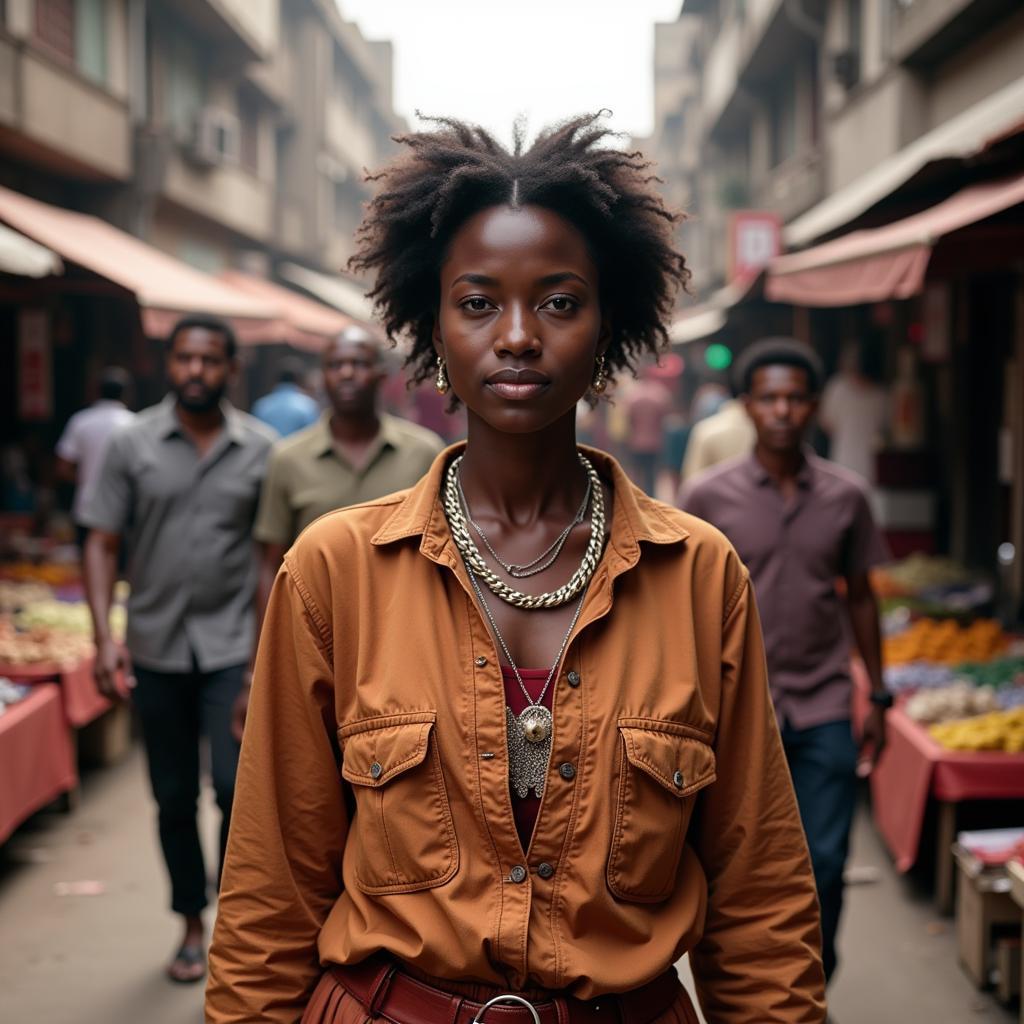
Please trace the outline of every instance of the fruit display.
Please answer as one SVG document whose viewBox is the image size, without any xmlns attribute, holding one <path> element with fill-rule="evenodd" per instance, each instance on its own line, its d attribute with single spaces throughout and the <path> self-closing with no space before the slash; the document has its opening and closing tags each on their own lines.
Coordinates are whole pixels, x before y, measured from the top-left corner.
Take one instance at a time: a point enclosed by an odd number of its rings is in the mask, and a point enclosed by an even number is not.
<svg viewBox="0 0 1024 1024">
<path fill-rule="evenodd" d="M 933 725 L 929 729 L 931 736 L 946 749 L 961 751 L 1001 751 L 1011 753 L 1024 753 L 1024 707 L 1010 710 L 993 712 L 979 716 Z"/>
<path fill-rule="evenodd" d="M 923 661 L 953 666 L 966 662 L 982 662 L 989 661 L 1008 647 L 1009 639 L 995 620 L 979 619 L 964 627 L 952 620 L 920 619 L 903 632 L 884 639 L 884 662 L 889 665 Z"/>
<path fill-rule="evenodd" d="M 988 686 L 976 687 L 967 681 L 959 681 L 947 686 L 933 690 L 923 690 L 910 697 L 903 706 L 904 712 L 911 718 L 923 724 L 935 724 L 974 716 L 998 710 L 1000 706 L 996 691 Z"/>
<path fill-rule="evenodd" d="M 94 647 L 89 637 L 43 627 L 26 630 L 17 630 L 9 619 L 0 619 L 0 664 L 7 666 L 50 664 L 60 665 L 80 661 L 92 655 Z"/>
<path fill-rule="evenodd" d="M 903 560 L 882 567 L 872 572 L 872 580 L 877 594 L 881 597 L 913 596 L 941 588 L 966 586 L 974 582 L 971 572 L 962 565 L 952 559 L 915 553 Z"/>
<path fill-rule="evenodd" d="M 46 584 L 53 587 L 64 587 L 80 582 L 81 577 L 80 566 L 76 563 L 38 563 L 30 561 L 23 561 L 4 564 L 0 570 L 0 574 L 5 579 L 18 582 L 33 582 Z"/>
<path fill-rule="evenodd" d="M 53 600 L 53 589 L 44 583 L 20 582 L 0 579 L 0 613 L 13 612 L 35 602 Z"/>
</svg>

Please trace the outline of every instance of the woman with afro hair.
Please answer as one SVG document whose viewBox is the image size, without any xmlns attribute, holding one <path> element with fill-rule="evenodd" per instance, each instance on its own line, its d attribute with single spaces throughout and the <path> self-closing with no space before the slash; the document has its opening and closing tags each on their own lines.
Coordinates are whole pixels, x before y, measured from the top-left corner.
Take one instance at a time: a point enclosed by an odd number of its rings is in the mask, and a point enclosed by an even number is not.
<svg viewBox="0 0 1024 1024">
<path fill-rule="evenodd" d="M 445 451 L 413 489 L 324 516 L 302 534 L 281 568 L 264 622 L 240 764 L 206 998 L 207 1024 L 472 1024 L 694 1024 L 698 1017 L 672 966 L 687 953 L 708 1024 L 821 1023 L 825 1015 L 816 896 L 808 856 L 770 701 L 759 624 L 747 572 L 725 539 L 708 525 L 644 495 L 608 455 L 576 444 L 575 409 L 664 345 L 675 294 L 689 272 L 672 242 L 674 223 L 641 156 L 612 148 L 598 114 L 573 120 L 507 150 L 480 128 L 447 119 L 400 139 L 405 153 L 373 179 L 378 189 L 358 234 L 354 269 L 376 274 L 372 294 L 389 335 L 409 343 L 411 374 L 466 406 L 468 440 Z"/>
</svg>

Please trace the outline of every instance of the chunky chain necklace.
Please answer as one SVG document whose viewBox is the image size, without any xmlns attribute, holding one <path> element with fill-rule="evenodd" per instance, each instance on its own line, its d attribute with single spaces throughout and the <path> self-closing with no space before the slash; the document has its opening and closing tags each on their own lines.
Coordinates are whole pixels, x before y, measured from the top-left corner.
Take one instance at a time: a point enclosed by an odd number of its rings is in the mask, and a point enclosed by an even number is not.
<svg viewBox="0 0 1024 1024">
<path fill-rule="evenodd" d="M 509 758 L 510 787 L 521 798 L 526 798 L 532 788 L 537 798 L 542 795 L 550 758 L 553 730 L 552 712 L 542 703 L 556 673 L 580 615 L 585 595 L 585 590 L 579 599 L 573 616 L 538 698 L 534 701 L 524 683 L 521 674 L 501 633 L 473 570 L 467 566 L 468 575 L 483 611 L 527 701 L 527 706 L 517 718 L 511 708 L 506 704 L 506 729 Z"/>
<path fill-rule="evenodd" d="M 495 560 L 509 576 L 518 579 L 528 578 L 549 568 L 558 558 L 573 529 L 584 521 L 592 490 L 592 484 L 588 476 L 584 498 L 574 518 L 549 547 L 532 561 L 523 564 L 506 563 L 498 554 L 482 529 L 472 517 L 467 499 L 461 486 L 461 471 L 457 477 L 458 489 L 461 506 L 467 520 Z"/>
<path fill-rule="evenodd" d="M 592 498 L 592 506 L 589 542 L 580 565 L 566 584 L 553 591 L 537 595 L 529 595 L 513 589 L 498 577 L 484 561 L 470 534 L 467 519 L 460 502 L 459 469 L 463 455 L 453 461 L 447 472 L 443 498 L 443 505 L 453 538 L 468 570 L 484 581 L 493 593 L 506 602 L 523 609 L 552 608 L 566 604 L 585 589 L 596 570 L 603 551 L 605 540 L 605 514 L 603 490 L 596 470 L 586 457 L 578 453 L 579 459 L 589 478 Z"/>
</svg>

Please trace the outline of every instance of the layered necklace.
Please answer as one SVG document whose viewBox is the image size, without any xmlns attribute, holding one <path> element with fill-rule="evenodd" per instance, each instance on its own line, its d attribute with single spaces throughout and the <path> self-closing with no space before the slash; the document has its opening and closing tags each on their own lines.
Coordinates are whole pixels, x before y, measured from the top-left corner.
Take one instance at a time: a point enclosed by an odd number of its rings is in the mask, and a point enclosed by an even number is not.
<svg viewBox="0 0 1024 1024">
<path fill-rule="evenodd" d="M 584 499 L 574 519 L 547 549 L 529 563 L 506 563 L 497 553 L 478 524 L 473 520 L 461 484 L 460 475 L 461 455 L 448 469 L 444 493 L 444 507 L 452 534 L 483 612 L 526 700 L 527 706 L 518 717 L 506 704 L 506 728 L 509 757 L 510 786 L 519 797 L 526 798 L 531 789 L 537 797 L 541 796 L 550 758 L 553 730 L 553 715 L 543 703 L 580 615 L 587 587 L 596 569 L 604 547 L 605 520 L 603 490 L 595 469 L 588 459 L 577 453 L 588 479 Z M 481 581 L 497 596 L 514 606 L 527 609 L 559 607 L 578 597 L 574 613 L 543 687 L 536 701 L 532 698 L 486 599 Z M 515 580 L 535 575 L 557 562 L 573 528 L 585 520 L 587 507 L 591 506 L 590 539 L 581 563 L 566 584 L 554 591 L 534 596 L 523 594 L 505 583 L 484 561 L 472 538 L 469 527 L 475 531 L 503 571 Z"/>
</svg>

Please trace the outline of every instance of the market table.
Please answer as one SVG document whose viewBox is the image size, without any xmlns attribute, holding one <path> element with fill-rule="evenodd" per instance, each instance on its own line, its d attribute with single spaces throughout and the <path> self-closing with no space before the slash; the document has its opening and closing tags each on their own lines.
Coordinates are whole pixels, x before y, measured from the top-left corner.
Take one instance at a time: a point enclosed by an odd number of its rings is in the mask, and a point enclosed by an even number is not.
<svg viewBox="0 0 1024 1024">
<path fill-rule="evenodd" d="M 65 719 L 69 726 L 78 729 L 93 722 L 111 708 L 112 703 L 98 692 L 93 675 L 94 658 L 90 656 L 75 662 L 58 664 L 48 663 L 28 666 L 0 665 L 0 675 L 22 683 L 56 682 L 60 685 Z"/>
<path fill-rule="evenodd" d="M 938 813 L 936 901 L 941 912 L 950 913 L 953 900 L 954 866 L 951 850 L 956 837 L 958 805 L 966 801 L 990 799 L 1024 799 L 1024 755 L 986 751 L 951 751 L 939 745 L 924 728 L 897 707 L 887 712 L 887 746 L 871 776 L 873 818 L 900 872 L 908 871 L 917 860 L 923 823 L 929 798 L 936 801 Z M 860 720 L 866 711 L 868 685 L 862 664 L 854 662 L 854 714 Z"/>
<path fill-rule="evenodd" d="M 52 683 L 38 683 L 22 701 L 7 707 L 0 720 L 0 843 L 4 842 L 17 826 L 36 811 L 78 786 L 72 746 L 63 713 L 60 688 Z"/>
</svg>

